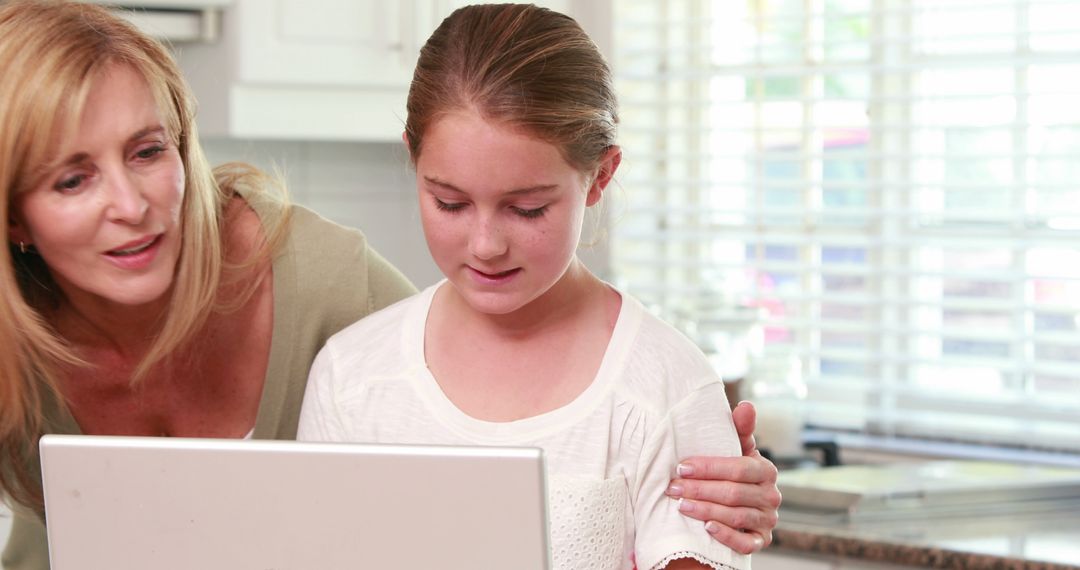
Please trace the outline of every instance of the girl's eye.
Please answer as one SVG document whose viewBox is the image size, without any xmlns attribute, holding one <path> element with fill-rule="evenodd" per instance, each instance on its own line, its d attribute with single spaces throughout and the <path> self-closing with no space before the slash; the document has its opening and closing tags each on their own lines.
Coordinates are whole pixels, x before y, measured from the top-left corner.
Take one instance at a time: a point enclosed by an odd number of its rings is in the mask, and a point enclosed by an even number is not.
<svg viewBox="0 0 1080 570">
<path fill-rule="evenodd" d="M 156 155 L 164 151 L 165 150 L 164 146 L 158 145 L 147 147 L 136 151 L 135 156 L 140 159 L 144 160 L 153 158 Z"/>
<path fill-rule="evenodd" d="M 454 213 L 460 212 L 466 205 L 463 203 L 450 203 L 444 202 L 438 198 L 434 198 L 436 205 L 439 210 Z"/>
<path fill-rule="evenodd" d="M 533 219 L 542 217 L 545 213 L 548 207 L 547 205 L 533 209 L 526 209 L 515 207 L 511 208 L 516 214 L 524 218 Z"/>
</svg>

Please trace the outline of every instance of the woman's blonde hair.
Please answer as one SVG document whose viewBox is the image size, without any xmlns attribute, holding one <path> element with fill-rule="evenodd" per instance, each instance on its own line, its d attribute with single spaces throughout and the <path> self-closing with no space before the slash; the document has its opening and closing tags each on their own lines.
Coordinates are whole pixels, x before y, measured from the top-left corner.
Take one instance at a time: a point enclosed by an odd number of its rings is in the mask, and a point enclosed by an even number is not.
<svg viewBox="0 0 1080 570">
<path fill-rule="evenodd" d="M 218 184 L 197 140 L 194 100 L 180 70 L 166 48 L 108 10 L 95 5 L 51 0 L 14 0 L 0 7 L 0 206 L 0 227 L 7 238 L 14 195 L 36 186 L 53 156 L 57 138 L 75 129 L 90 87 L 106 68 L 117 65 L 129 66 L 145 79 L 183 162 L 186 179 L 181 218 L 182 243 L 169 303 L 153 343 L 132 377 L 134 383 L 191 338 L 215 308 L 223 267 L 223 217 L 226 202 L 233 193 L 231 184 Z M 57 377 L 63 367 L 86 366 L 46 318 L 62 299 L 41 257 L 12 243 L 0 251 L 0 399 L 0 488 L 18 501 L 33 504 L 40 500 L 38 483 L 29 480 L 25 465 L 36 455 L 37 436 L 43 431 L 45 407 L 50 399 L 61 405 Z M 223 180 L 240 185 L 262 174 L 233 166 L 222 173 Z"/>
</svg>

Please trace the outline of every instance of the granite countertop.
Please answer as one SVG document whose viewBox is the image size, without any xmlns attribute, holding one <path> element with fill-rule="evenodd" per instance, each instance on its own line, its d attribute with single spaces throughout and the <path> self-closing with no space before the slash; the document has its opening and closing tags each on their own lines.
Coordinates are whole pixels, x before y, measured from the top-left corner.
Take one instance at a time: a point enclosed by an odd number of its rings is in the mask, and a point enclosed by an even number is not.
<svg viewBox="0 0 1080 570">
<path fill-rule="evenodd" d="M 976 517 L 908 517 L 904 519 L 854 522 L 813 518 L 798 512 L 786 512 L 782 506 L 780 522 L 774 532 L 774 547 L 788 551 L 812 552 L 842 559 L 862 560 L 937 569 L 990 570 L 1080 570 L 1080 509 L 1070 508 L 1042 512 L 989 514 Z"/>
</svg>

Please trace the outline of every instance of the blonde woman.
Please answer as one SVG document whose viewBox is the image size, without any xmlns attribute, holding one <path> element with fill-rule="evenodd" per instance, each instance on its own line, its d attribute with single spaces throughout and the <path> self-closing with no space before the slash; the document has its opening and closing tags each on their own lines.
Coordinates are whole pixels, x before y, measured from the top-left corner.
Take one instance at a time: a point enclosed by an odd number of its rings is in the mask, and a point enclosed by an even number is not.
<svg viewBox="0 0 1080 570">
<path fill-rule="evenodd" d="M 327 338 L 346 325 L 416 292 L 410 283 L 367 244 L 363 236 L 275 197 L 270 179 L 247 165 L 233 164 L 210 170 L 200 148 L 194 122 L 194 101 L 174 61 L 162 46 L 102 8 L 83 3 L 42 0 L 14 0 L 0 5 L 0 228 L 9 245 L 0 249 L 0 474 L 0 492 L 15 508 L 15 521 L 0 563 L 5 570 L 48 569 L 36 445 L 42 433 L 150 435 L 293 439 L 310 365 Z M 719 481 L 685 480 L 686 495 L 710 499 L 733 495 L 727 506 L 701 502 L 697 513 L 742 512 L 746 521 L 775 518 L 775 471 L 766 462 L 697 458 L 698 477 Z M 750 438 L 752 418 L 743 432 Z"/>
<path fill-rule="evenodd" d="M 345 325 L 414 292 L 411 283 L 368 246 L 360 233 L 331 224 L 304 208 L 287 206 L 267 191 L 268 179 L 247 166 L 233 165 L 211 172 L 200 150 L 194 124 L 194 102 L 173 60 L 163 47 L 101 8 L 81 3 L 7 2 L 0 11 L 0 224 L 10 243 L 0 253 L 0 433 L 0 486 L 16 504 L 16 519 L 2 562 L 7 570 L 49 567 L 41 515 L 37 436 L 44 432 L 293 439 L 309 364 L 327 337 Z"/>
</svg>

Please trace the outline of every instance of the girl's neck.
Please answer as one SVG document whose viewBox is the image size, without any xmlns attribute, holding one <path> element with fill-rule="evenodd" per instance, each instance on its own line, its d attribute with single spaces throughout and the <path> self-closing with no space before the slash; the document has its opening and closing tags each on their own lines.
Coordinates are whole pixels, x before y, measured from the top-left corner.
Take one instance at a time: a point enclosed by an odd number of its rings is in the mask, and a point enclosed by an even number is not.
<svg viewBox="0 0 1080 570">
<path fill-rule="evenodd" d="M 425 363 L 442 392 L 463 414 L 476 419 L 493 422 L 507 422 L 536 416 L 566 406 L 577 398 L 595 381 L 615 327 L 621 305 L 621 296 L 575 261 L 569 271 L 550 289 L 534 301 L 510 314 L 492 315 L 475 310 L 460 297 L 452 286 L 443 286 L 436 292 L 425 327 L 424 350 Z"/>
</svg>

